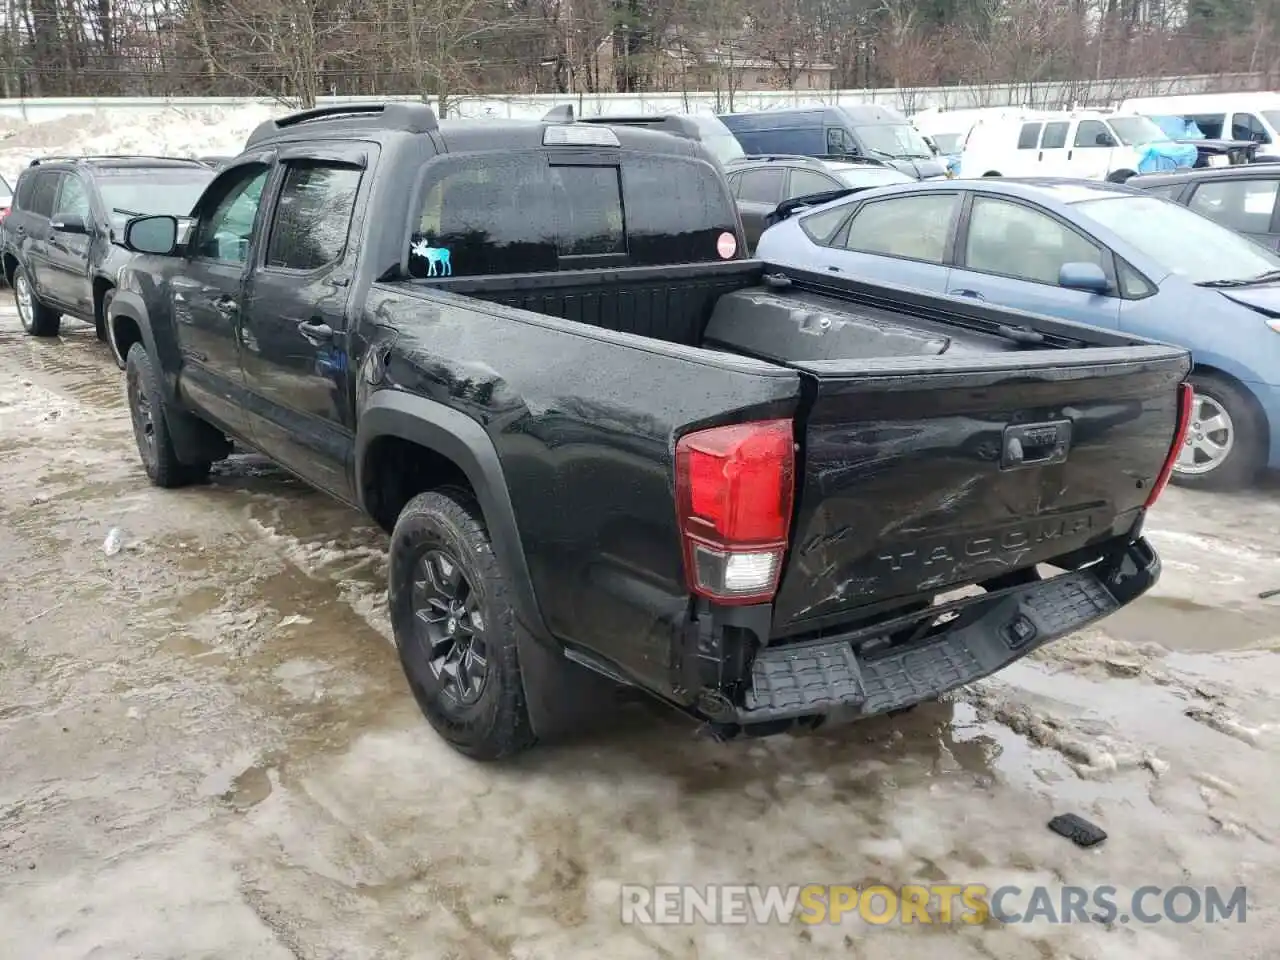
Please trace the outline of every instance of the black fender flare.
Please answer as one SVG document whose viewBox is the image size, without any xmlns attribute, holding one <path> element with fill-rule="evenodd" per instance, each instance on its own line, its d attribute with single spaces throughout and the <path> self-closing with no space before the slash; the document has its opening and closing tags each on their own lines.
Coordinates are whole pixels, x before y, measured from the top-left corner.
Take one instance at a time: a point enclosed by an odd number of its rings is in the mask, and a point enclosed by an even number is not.
<svg viewBox="0 0 1280 960">
<path fill-rule="evenodd" d="M 456 464 L 467 477 L 484 517 L 494 551 L 509 579 L 523 626 L 541 639 L 549 640 L 551 636 L 545 625 L 536 598 L 503 469 L 492 440 L 480 424 L 464 414 L 438 402 L 392 389 L 382 389 L 371 394 L 359 417 L 355 442 L 355 486 L 362 510 L 369 511 L 365 498 L 365 463 L 370 445 L 380 437 L 396 437 L 430 449 Z"/>
<path fill-rule="evenodd" d="M 134 321 L 139 328 L 145 347 L 150 355 L 160 360 L 149 320 L 149 315 L 142 299 L 138 294 L 115 286 L 111 304 L 106 313 L 106 321 L 109 345 L 118 366 L 123 370 L 125 366 L 126 357 L 119 352 L 116 334 L 116 319 L 123 315 Z"/>
<path fill-rule="evenodd" d="M 361 507 L 368 514 L 364 483 L 365 461 L 370 445 L 380 437 L 396 437 L 430 449 L 454 462 L 466 476 L 484 516 L 493 550 L 509 579 L 521 628 L 517 632 L 517 655 L 520 663 L 525 700 L 533 733 L 542 741 L 561 738 L 583 730 L 585 723 L 613 705 L 616 699 L 616 684 L 566 657 L 564 647 L 547 629 L 534 590 L 503 469 L 492 440 L 481 425 L 464 414 L 438 402 L 389 388 L 373 392 L 359 415 L 355 445 L 355 482 Z"/>
<path fill-rule="evenodd" d="M 123 315 L 137 324 L 144 346 L 158 372 L 165 402 L 164 414 L 170 437 L 179 460 L 184 463 L 195 463 L 208 459 L 216 460 L 226 456 L 230 449 L 224 438 L 207 424 L 185 408 L 178 395 L 176 386 L 179 355 L 175 344 L 166 352 L 156 337 L 143 299 L 135 292 L 116 287 L 106 317 L 108 342 L 114 358 L 121 369 L 125 369 L 127 357 L 121 354 L 118 346 L 116 320 Z"/>
</svg>

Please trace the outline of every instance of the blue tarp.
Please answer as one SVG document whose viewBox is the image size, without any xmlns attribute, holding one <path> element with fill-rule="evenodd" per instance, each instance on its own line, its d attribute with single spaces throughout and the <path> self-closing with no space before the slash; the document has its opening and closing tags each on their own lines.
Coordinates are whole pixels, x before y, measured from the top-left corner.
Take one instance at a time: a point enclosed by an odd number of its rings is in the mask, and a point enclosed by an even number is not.
<svg viewBox="0 0 1280 960">
<path fill-rule="evenodd" d="M 1205 139 L 1204 135 L 1195 123 L 1180 116 L 1153 116 L 1151 118 L 1171 140 L 1194 140 Z"/>
<path fill-rule="evenodd" d="M 1179 143 L 1170 140 L 1150 143 L 1143 146 L 1136 173 L 1142 174 L 1176 170 L 1181 167 L 1194 167 L 1199 153 L 1193 144 Z"/>
</svg>

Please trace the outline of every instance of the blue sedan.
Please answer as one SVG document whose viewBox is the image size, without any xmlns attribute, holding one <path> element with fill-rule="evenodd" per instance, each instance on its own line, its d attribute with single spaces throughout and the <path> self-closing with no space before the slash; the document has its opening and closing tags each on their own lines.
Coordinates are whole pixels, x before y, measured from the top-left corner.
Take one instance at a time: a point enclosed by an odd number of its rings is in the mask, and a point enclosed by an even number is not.
<svg viewBox="0 0 1280 960">
<path fill-rule="evenodd" d="M 1212 221 L 1170 201 L 1115 184 L 1061 179 L 993 179 L 923 182 L 868 189 L 832 202 L 806 208 L 763 231 L 755 256 L 764 261 L 848 277 L 973 298 L 1186 346 L 1193 352 L 1196 401 L 1190 434 L 1175 468 L 1174 480 L 1190 486 L 1229 490 L 1250 485 L 1265 466 L 1280 467 L 1280 256 Z"/>
</svg>

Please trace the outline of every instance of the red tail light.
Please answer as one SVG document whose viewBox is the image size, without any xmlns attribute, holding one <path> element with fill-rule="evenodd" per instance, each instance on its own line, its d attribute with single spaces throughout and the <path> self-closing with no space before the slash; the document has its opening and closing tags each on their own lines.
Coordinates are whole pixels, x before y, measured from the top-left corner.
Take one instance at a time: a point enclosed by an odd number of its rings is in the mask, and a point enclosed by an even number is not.
<svg viewBox="0 0 1280 960">
<path fill-rule="evenodd" d="M 1178 394 L 1178 416 L 1173 441 L 1163 466 L 1144 506 L 1150 508 L 1162 494 L 1170 479 L 1176 462 L 1184 444 L 1191 420 L 1194 397 L 1193 387 L 1188 383 L 1179 383 Z"/>
<path fill-rule="evenodd" d="M 795 447 L 791 420 L 779 419 L 714 428 L 688 434 L 677 442 L 675 454 L 678 521 L 683 542 L 687 584 L 692 592 L 724 604 L 744 604 L 771 600 L 776 591 L 790 527 L 795 481 Z"/>
</svg>

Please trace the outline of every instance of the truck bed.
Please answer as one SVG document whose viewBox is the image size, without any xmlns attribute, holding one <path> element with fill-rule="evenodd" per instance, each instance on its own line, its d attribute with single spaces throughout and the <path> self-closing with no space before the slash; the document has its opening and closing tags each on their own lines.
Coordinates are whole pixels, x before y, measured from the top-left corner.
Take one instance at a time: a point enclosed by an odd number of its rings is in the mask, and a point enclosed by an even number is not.
<svg viewBox="0 0 1280 960">
<path fill-rule="evenodd" d="M 772 267 L 757 261 L 733 261 L 721 264 L 695 264 L 658 268 L 568 271 L 500 277 L 452 278 L 412 283 L 596 327 L 680 345 L 739 353 L 786 364 L 812 360 L 848 360 L 1002 353 L 1033 348 L 1074 348 L 1131 345 L 1135 340 L 1106 331 L 955 298 Z"/>
<path fill-rule="evenodd" d="M 486 300 L 545 315 L 680 345 L 678 354 L 725 352 L 774 365 L 800 375 L 794 425 L 797 447 L 795 507 L 788 552 L 771 613 L 770 638 L 801 637 L 919 603 L 962 585 L 994 583 L 1065 556 L 1077 557 L 1136 528 L 1165 464 L 1180 416 L 1178 385 L 1191 367 L 1186 351 L 1109 331 L 967 300 L 744 262 L 673 268 L 440 281 L 428 285 Z M 596 352 L 597 368 L 629 379 L 628 391 L 642 387 L 650 367 Z M 691 424 L 673 422 L 648 441 L 667 450 Z"/>
</svg>

